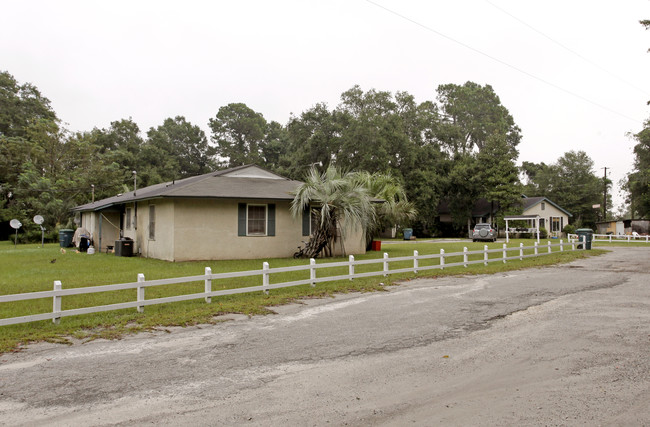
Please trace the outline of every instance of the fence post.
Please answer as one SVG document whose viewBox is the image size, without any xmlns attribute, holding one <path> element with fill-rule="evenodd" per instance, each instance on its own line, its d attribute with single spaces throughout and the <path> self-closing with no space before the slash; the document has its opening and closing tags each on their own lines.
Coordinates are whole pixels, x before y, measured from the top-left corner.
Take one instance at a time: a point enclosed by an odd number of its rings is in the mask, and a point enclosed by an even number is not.
<svg viewBox="0 0 650 427">
<path fill-rule="evenodd" d="M 630 240 L 630 235 L 627 235 L 627 241 L 629 244 Z"/>
<path fill-rule="evenodd" d="M 488 264 L 488 246 L 486 245 L 484 245 L 484 265 L 487 266 Z"/>
<path fill-rule="evenodd" d="M 571 245 L 571 250 L 574 251 L 575 249 L 575 241 L 574 239 L 570 239 Z"/>
<path fill-rule="evenodd" d="M 268 272 L 269 268 L 269 263 L 267 262 L 263 262 L 263 271 L 264 269 L 263 276 L 263 283 L 262 285 L 264 294 L 268 295 L 269 293 L 268 286 L 270 282 L 270 276 Z"/>
<path fill-rule="evenodd" d="M 212 290 L 212 279 L 210 278 L 206 278 L 205 281 L 204 292 L 209 294 Z M 212 272 L 210 267 L 205 267 L 205 275 L 207 276 L 211 276 Z M 211 299 L 210 295 L 205 297 L 205 302 L 207 303 L 211 303 Z"/>
<path fill-rule="evenodd" d="M 586 235 L 583 235 L 581 241 L 582 239 L 582 246 L 583 250 L 586 250 Z"/>
<path fill-rule="evenodd" d="M 383 260 L 383 265 L 384 277 L 387 277 L 389 272 L 388 253 L 384 253 L 383 256 L 384 262 Z"/>
<path fill-rule="evenodd" d="M 137 301 L 142 303 L 145 299 L 145 288 L 142 286 L 138 286 L 137 291 Z M 137 277 L 137 281 L 140 282 L 144 282 L 145 278 L 144 274 L 140 273 L 139 273 Z M 137 310 L 140 314 L 144 312 L 144 305 L 138 305 Z"/>
<path fill-rule="evenodd" d="M 445 251 L 444 249 L 440 249 L 440 262 L 441 270 L 444 270 L 445 261 L 444 257 Z"/>
<path fill-rule="evenodd" d="M 419 252 L 416 250 L 414 250 L 414 264 L 413 266 L 414 274 L 417 274 L 418 272 L 419 264 L 418 255 L 419 257 Z"/>
<path fill-rule="evenodd" d="M 463 259 L 464 267 L 466 268 L 468 265 L 468 253 L 467 255 L 468 250 L 467 247 L 464 247 L 463 250 Z"/>
<path fill-rule="evenodd" d="M 563 252 L 563 241 L 564 240 L 560 239 L 560 252 Z"/>
<path fill-rule="evenodd" d="M 506 263 L 507 253 L 507 244 L 504 243 L 503 246 L 503 263 Z"/>
<path fill-rule="evenodd" d="M 534 253 L 536 257 L 538 254 L 538 242 L 536 242 L 538 241 L 534 242 Z"/>
<path fill-rule="evenodd" d="M 353 255 L 349 255 L 349 280 L 352 281 L 354 277 L 355 272 L 354 261 L 355 260 Z"/>
<path fill-rule="evenodd" d="M 549 255 L 552 252 L 551 243 L 550 241 L 547 241 L 547 246 Z"/>
<path fill-rule="evenodd" d="M 61 311 L 62 300 L 62 296 L 54 296 L 53 299 L 53 313 L 60 313 Z M 54 281 L 54 285 L 53 290 L 55 291 L 60 290 L 62 289 L 62 285 L 61 281 Z M 60 322 L 60 317 L 55 317 L 52 319 L 54 324 L 59 324 Z"/>
<path fill-rule="evenodd" d="M 520 243 L 520 247 L 519 252 L 520 260 L 523 260 L 523 250 L 524 244 L 522 243 Z"/>
<path fill-rule="evenodd" d="M 609 243 L 613 242 L 612 241 L 612 236 L 610 233 L 609 238 Z"/>
<path fill-rule="evenodd" d="M 316 261 L 314 258 L 310 258 L 310 278 L 311 284 L 310 282 L 311 287 L 315 287 L 316 285 L 315 278 L 316 280 Z"/>
</svg>

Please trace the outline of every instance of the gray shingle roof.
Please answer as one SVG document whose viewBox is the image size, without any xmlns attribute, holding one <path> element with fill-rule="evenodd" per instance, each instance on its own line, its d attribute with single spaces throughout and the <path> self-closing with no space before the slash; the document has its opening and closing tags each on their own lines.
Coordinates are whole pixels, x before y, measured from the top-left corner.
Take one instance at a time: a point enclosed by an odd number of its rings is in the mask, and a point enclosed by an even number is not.
<svg viewBox="0 0 650 427">
<path fill-rule="evenodd" d="M 130 192 L 75 207 L 74 212 L 102 210 L 117 205 L 143 200 L 162 198 L 209 198 L 292 200 L 294 196 L 290 193 L 302 182 L 286 178 L 253 165 L 243 166 L 205 174 L 176 181 L 157 184 L 139 189 L 135 192 Z M 240 175 L 247 168 L 256 173 Z M 255 177 L 256 174 L 265 177 Z"/>
</svg>

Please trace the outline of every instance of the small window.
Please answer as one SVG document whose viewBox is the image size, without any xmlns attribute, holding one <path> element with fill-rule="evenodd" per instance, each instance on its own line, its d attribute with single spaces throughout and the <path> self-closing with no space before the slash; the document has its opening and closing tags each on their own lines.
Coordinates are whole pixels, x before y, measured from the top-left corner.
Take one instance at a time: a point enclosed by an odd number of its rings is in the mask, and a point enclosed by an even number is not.
<svg viewBox="0 0 650 427">
<path fill-rule="evenodd" d="M 126 218 L 125 219 L 126 229 L 130 230 L 132 226 L 131 208 L 126 208 L 125 215 Z"/>
<path fill-rule="evenodd" d="M 149 208 L 149 239 L 151 240 L 155 240 L 155 219 L 156 221 L 155 214 L 155 205 L 150 205 Z"/>
<path fill-rule="evenodd" d="M 545 210 L 545 204 L 543 201 L 541 204 L 541 210 Z"/>
<path fill-rule="evenodd" d="M 267 221 L 266 209 L 266 205 L 247 205 L 247 235 L 266 235 L 266 225 Z"/>
</svg>

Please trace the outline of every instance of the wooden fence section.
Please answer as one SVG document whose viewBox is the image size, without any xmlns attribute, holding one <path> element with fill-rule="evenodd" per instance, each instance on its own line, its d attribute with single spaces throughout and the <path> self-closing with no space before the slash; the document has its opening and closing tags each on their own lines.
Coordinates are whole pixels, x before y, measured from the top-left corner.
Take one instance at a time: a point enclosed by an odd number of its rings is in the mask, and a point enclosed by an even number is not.
<svg viewBox="0 0 650 427">
<path fill-rule="evenodd" d="M 439 254 L 430 254 L 420 255 L 417 250 L 410 256 L 389 258 L 386 252 L 381 259 L 356 260 L 352 254 L 347 261 L 319 264 L 312 258 L 307 265 L 272 268 L 264 261 L 261 270 L 221 273 L 212 273 L 210 268 L 206 267 L 204 275 L 152 280 L 145 280 L 144 274 L 138 274 L 137 282 L 89 287 L 63 289 L 61 281 L 54 281 L 54 290 L 0 296 L 0 303 L 46 298 L 53 298 L 53 311 L 47 313 L 0 319 L 0 326 L 52 319 L 54 323 L 59 323 L 61 317 L 71 316 L 130 308 L 135 308 L 140 312 L 144 312 L 144 306 L 199 299 L 205 299 L 206 303 L 211 303 L 213 297 L 252 292 L 263 292 L 268 294 L 269 290 L 309 284 L 315 287 L 317 283 L 402 273 L 417 273 L 421 271 L 476 264 L 488 265 L 489 262 L 504 262 L 551 254 L 554 247 L 561 251 L 568 250 L 575 251 L 577 242 L 573 240 L 566 244 L 561 240 L 553 245 L 549 240 L 547 245 L 540 245 L 536 242 L 531 246 L 524 247 L 522 242 L 519 246 L 509 248 L 505 243 L 502 248 L 489 249 L 486 244 L 482 250 L 468 251 L 466 246 L 462 252 L 446 253 L 442 248 Z M 136 301 L 65 310 L 61 309 L 63 296 L 115 291 L 136 288 Z M 204 292 L 152 299 L 145 299 L 145 288 L 150 287 L 204 281 Z M 262 285 L 212 291 L 212 280 L 236 278 L 250 276 L 262 276 Z M 270 284 L 270 274 L 308 270 L 310 274 L 309 279 Z M 317 269 L 348 267 L 348 274 L 342 275 L 317 277 Z M 382 263 L 382 270 L 356 273 L 355 266 Z M 390 263 L 411 262 L 412 266 L 390 270 Z M 421 260 L 439 260 L 432 265 L 420 265 Z M 484 255 L 470 261 L 470 255 Z M 500 254 L 500 257 L 489 258 L 489 254 Z M 463 261 L 446 262 L 455 257 Z M 534 252 L 524 254 L 525 250 Z M 587 245 L 579 245 L 583 248 Z"/>
</svg>

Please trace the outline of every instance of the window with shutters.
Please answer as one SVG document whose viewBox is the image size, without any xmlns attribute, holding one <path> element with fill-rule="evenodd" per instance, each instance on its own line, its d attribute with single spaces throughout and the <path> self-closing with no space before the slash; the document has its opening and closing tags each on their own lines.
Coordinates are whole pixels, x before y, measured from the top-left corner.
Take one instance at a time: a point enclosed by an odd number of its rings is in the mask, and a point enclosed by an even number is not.
<svg viewBox="0 0 650 427">
<path fill-rule="evenodd" d="M 276 205 L 272 203 L 266 204 L 254 204 L 238 203 L 238 236 L 275 236 L 276 212 Z"/>
<path fill-rule="evenodd" d="M 254 235 L 263 236 L 267 234 L 267 205 L 253 205 L 249 204 L 247 207 L 247 235 Z"/>
</svg>

